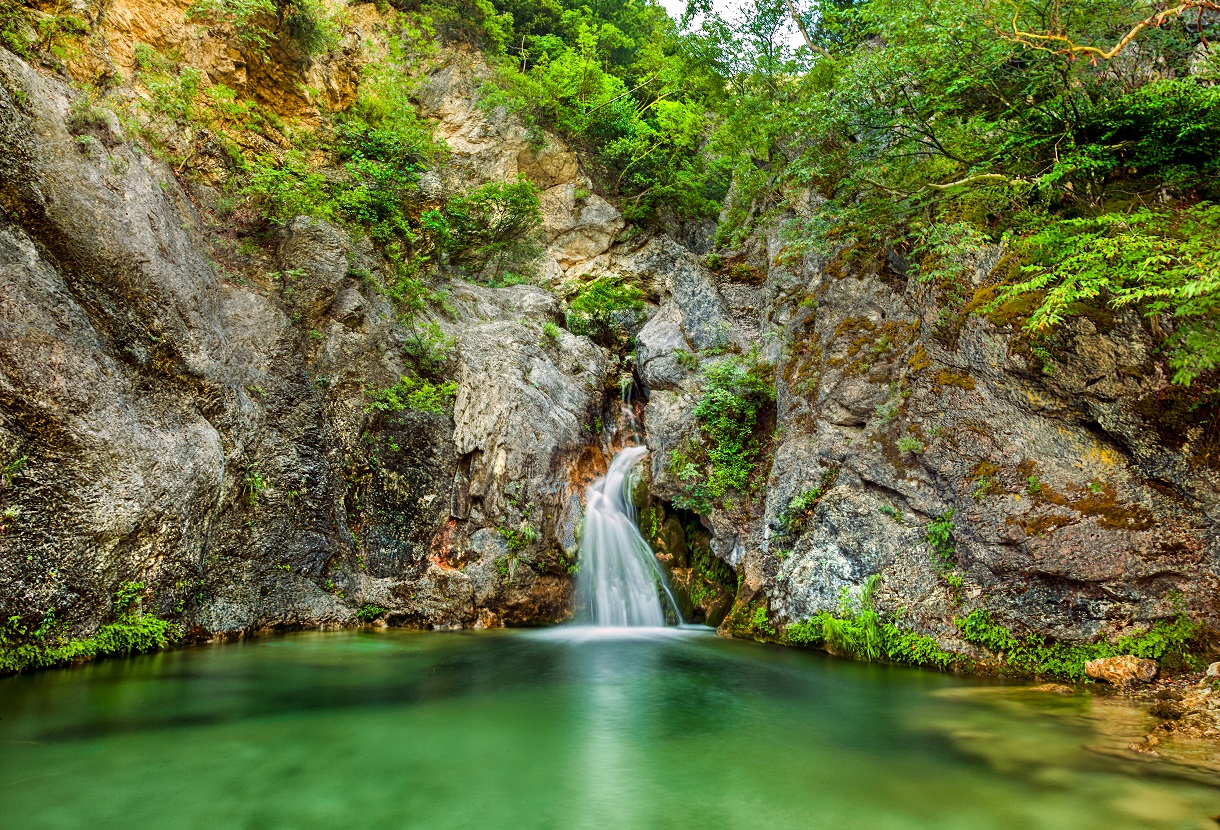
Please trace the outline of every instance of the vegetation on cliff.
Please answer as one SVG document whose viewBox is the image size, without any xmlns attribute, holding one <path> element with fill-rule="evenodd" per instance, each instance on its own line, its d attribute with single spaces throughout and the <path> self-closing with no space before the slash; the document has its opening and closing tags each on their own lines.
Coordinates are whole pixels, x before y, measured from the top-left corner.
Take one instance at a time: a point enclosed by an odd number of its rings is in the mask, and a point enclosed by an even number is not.
<svg viewBox="0 0 1220 830">
<path fill-rule="evenodd" d="M 381 255 L 375 274 L 353 266 L 350 274 L 393 303 L 405 328 L 408 369 L 363 388 L 369 423 L 408 409 L 444 416 L 455 396 L 449 340 L 435 322 L 446 314 L 446 280 L 455 276 L 497 287 L 531 279 L 542 246 L 540 189 L 523 178 L 448 193 L 440 183 L 449 150 L 418 111 L 419 86 L 440 39 L 478 46 L 490 71 L 476 98 L 486 112 L 509 110 L 524 121 L 538 150 L 550 130 L 581 151 L 594 188 L 642 226 L 723 216 L 708 267 L 720 268 L 761 228 L 780 226 L 787 244 L 775 262 L 815 250 L 835 264 L 891 263 L 897 276 L 923 282 L 939 310 L 938 333 L 950 341 L 971 312 L 1021 331 L 1019 351 L 1045 367 L 1077 321 L 1132 308 L 1141 315 L 1174 383 L 1173 428 L 1216 425 L 1220 261 L 1213 243 L 1219 214 L 1220 86 L 1209 36 L 1217 21 L 1209 4 L 1187 3 L 1198 15 L 1165 15 L 1145 0 L 1039 0 L 1011 3 L 954 0 L 797 2 L 761 0 L 730 21 L 697 0 L 698 29 L 673 22 L 656 4 L 555 0 L 411 0 L 381 9 L 376 39 L 354 45 L 340 5 L 262 0 L 209 0 L 191 5 L 188 17 L 244 42 L 254 65 L 278 49 L 304 64 L 341 48 L 360 54 L 358 91 L 332 106 L 311 90 L 316 109 L 296 118 L 208 77 L 181 55 L 134 43 L 135 78 L 82 81 L 68 122 L 84 154 L 107 140 L 114 117 L 185 178 L 196 177 L 216 193 L 214 214 L 234 230 L 234 250 L 265 244 L 302 214 L 341 224 Z M 750 501 L 766 479 L 776 395 L 774 369 L 760 357 L 717 348 L 674 357 L 695 370 L 694 434 L 667 462 L 684 489 L 674 504 L 704 514 Z M 782 628 L 759 606 L 741 608 L 744 629 L 873 657 L 948 667 L 954 658 L 873 607 L 875 581 L 837 610 Z M 88 641 L 57 641 L 50 616 L 39 625 L 16 619 L 3 636 L 25 666 L 167 642 L 166 623 L 118 609 L 119 621 Z M 603 275 L 567 291 L 567 327 L 621 353 L 644 316 L 644 289 Z M 1065 647 L 1002 630 L 983 611 L 962 611 L 958 633 L 1018 670 L 1077 677 L 1083 658 L 1112 646 Z M 20 55 L 57 67 L 96 23 L 0 2 L 0 41 Z M 834 481 L 805 482 L 778 517 L 773 549 L 786 555 Z M 962 589 L 951 508 L 927 526 L 927 540 L 958 603 Z M 1192 631 L 1167 624 L 1117 646 L 1182 657 Z M 898 354 L 895 332 L 873 333 L 871 322 L 850 356 Z M 936 437 L 920 432 L 892 442 L 911 464 Z M 251 464 L 245 494 L 251 508 L 267 483 Z M 891 419 L 910 390 L 896 384 L 883 408 Z M 21 513 L 0 512 L 0 533 L 22 524 Z M 274 275 L 286 301 L 299 273 Z M 805 45 L 790 48 L 784 29 L 795 21 Z M 559 342 L 557 322 L 547 321 L 542 337 Z M 977 500 L 992 492 L 992 479 L 978 479 Z M 722 271 L 752 281 L 749 265 Z M 138 95 L 115 92 L 126 81 Z"/>
<path fill-rule="evenodd" d="M 114 620 L 102 626 L 89 638 L 75 639 L 65 634 L 63 622 L 57 620 L 54 608 L 48 611 L 39 625 L 33 628 L 23 624 L 20 617 L 14 615 L 0 627 L 0 675 L 87 661 L 98 658 L 147 652 L 162 649 L 181 637 L 181 627 L 142 610 L 143 583 L 124 583 L 116 593 L 113 608 Z"/>
</svg>

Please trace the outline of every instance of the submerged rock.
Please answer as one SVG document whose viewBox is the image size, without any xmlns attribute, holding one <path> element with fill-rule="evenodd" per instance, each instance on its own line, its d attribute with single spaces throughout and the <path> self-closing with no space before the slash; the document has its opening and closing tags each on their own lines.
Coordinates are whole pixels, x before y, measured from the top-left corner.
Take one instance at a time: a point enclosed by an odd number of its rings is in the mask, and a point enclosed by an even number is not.
<svg viewBox="0 0 1220 830">
<path fill-rule="evenodd" d="M 1068 696 L 1075 694 L 1075 689 L 1068 685 L 1053 683 L 1047 683 L 1032 687 L 1031 691 Z"/>
</svg>

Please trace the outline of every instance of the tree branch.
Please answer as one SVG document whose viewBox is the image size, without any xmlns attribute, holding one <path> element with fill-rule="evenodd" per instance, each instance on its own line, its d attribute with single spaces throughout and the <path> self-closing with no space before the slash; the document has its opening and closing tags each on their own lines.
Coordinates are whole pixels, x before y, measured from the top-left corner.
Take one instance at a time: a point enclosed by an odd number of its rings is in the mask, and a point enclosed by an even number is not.
<svg viewBox="0 0 1220 830">
<path fill-rule="evenodd" d="M 1158 28 L 1171 19 L 1176 18 L 1191 10 L 1198 10 L 1200 17 L 1200 34 L 1202 38 L 1203 11 L 1220 11 L 1220 3 L 1213 0 L 1184 0 L 1177 6 L 1157 13 L 1139 22 L 1111 48 L 1106 50 L 1099 47 L 1079 45 L 1064 33 L 1054 32 L 1041 33 L 1021 31 L 1018 21 L 1021 9 L 1014 0 L 1005 0 L 1013 10 L 1011 22 L 1011 34 L 1003 30 L 998 31 L 1002 36 L 1036 50 L 1072 56 L 1079 54 L 1088 55 L 1095 63 L 1098 58 L 1109 60 L 1118 55 L 1145 28 Z M 1057 44 L 1060 48 L 1049 48 Z"/>
<path fill-rule="evenodd" d="M 813 52 L 821 55 L 829 59 L 833 59 L 831 53 L 823 47 L 815 45 L 802 19 L 797 12 L 795 5 L 794 0 L 786 0 L 787 7 L 792 18 L 796 24 L 808 48 Z"/>
<path fill-rule="evenodd" d="M 925 184 L 926 188 L 942 192 L 959 187 L 988 182 L 994 183 L 1013 184 L 1025 183 L 1025 180 L 1019 178 L 1011 179 L 1007 176 L 1000 174 L 980 174 L 944 184 L 937 184 L 931 183 Z"/>
</svg>

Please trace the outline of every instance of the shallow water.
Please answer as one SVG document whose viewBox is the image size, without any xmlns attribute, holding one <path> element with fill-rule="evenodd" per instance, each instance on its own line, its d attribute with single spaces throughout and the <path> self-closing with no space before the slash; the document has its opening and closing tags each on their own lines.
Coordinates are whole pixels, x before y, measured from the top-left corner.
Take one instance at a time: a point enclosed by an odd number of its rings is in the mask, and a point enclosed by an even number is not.
<svg viewBox="0 0 1220 830">
<path fill-rule="evenodd" d="M 854 663 L 821 655 L 716 638 L 705 631 L 631 632 L 552 629 L 543 631 L 427 633 L 396 630 L 300 634 L 179 651 L 0 681 L 0 826 L 7 828 L 509 828 L 971 828 L 1214 828 L 1220 790 L 1172 776 L 1170 768 L 1095 751 L 1122 746 L 1125 720 L 1138 729 L 1139 713 L 1107 713 L 1099 700 L 1045 696 L 929 672 Z"/>
</svg>

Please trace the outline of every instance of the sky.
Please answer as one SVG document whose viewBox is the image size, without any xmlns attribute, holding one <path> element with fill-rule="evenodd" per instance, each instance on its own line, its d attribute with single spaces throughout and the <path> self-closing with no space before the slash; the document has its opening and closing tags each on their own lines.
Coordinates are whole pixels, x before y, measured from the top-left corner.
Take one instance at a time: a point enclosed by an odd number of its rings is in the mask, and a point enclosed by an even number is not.
<svg viewBox="0 0 1220 830">
<path fill-rule="evenodd" d="M 712 6 L 721 15 L 730 19 L 736 17 L 736 13 L 742 4 L 743 0 L 712 0 Z M 681 18 L 686 8 L 686 0 L 657 0 L 664 7 L 670 16 L 677 20 Z M 791 46 L 796 47 L 801 43 L 801 36 L 794 26 L 790 26 L 788 42 Z"/>
</svg>

